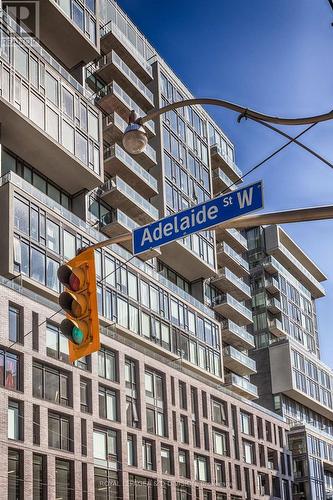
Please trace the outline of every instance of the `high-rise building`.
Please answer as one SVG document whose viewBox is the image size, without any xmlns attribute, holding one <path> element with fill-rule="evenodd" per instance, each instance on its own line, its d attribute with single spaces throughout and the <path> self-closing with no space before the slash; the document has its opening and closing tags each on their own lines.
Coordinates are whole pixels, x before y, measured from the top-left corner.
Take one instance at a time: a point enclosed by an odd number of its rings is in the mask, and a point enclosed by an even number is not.
<svg viewBox="0 0 333 500">
<path fill-rule="evenodd" d="M 56 274 L 59 265 L 73 257 L 80 247 L 102 241 L 231 189 L 242 180 L 236 164 L 233 145 L 204 109 L 197 107 L 180 109 L 147 124 L 150 144 L 142 154 L 133 158 L 124 149 L 121 141 L 129 112 L 133 109 L 140 115 L 155 107 L 192 95 L 113 0 L 43 0 L 39 3 L 23 2 L 26 8 L 38 7 L 39 14 L 22 20 L 18 2 L 3 1 L 0 19 L 0 64 L 1 156 L 0 202 L 3 229 L 0 244 L 0 378 L 1 392 L 0 446 L 3 465 L 0 475 L 1 498 L 12 500 L 48 499 L 213 500 L 259 500 L 278 499 L 291 500 L 292 463 L 285 436 L 290 427 L 283 416 L 254 402 L 259 393 L 249 377 L 259 370 L 248 353 L 255 345 L 251 329 L 252 321 L 250 278 L 247 237 L 236 230 L 205 231 L 136 258 L 128 246 L 115 245 L 96 252 L 97 287 L 101 327 L 101 351 L 70 365 L 68 361 L 68 346 L 58 327 L 63 317 L 57 304 L 60 289 Z"/>
<path fill-rule="evenodd" d="M 252 382 L 258 387 L 259 403 L 286 418 L 291 427 L 288 443 L 293 455 L 294 487 L 294 498 L 298 500 L 321 500 L 333 498 L 333 371 L 320 360 L 316 300 L 326 294 L 321 283 L 326 277 L 307 255 L 303 252 L 280 226 L 268 226 L 264 228 L 256 228 L 248 231 L 249 259 L 251 271 L 251 277 L 255 347 L 251 354 L 257 365 L 257 374 L 252 375 Z"/>
</svg>

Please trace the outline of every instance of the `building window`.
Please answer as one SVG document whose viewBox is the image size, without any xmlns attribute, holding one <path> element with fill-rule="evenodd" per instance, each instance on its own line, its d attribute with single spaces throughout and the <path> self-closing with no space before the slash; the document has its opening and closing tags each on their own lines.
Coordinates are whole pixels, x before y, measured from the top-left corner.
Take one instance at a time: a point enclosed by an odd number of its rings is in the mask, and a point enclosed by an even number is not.
<svg viewBox="0 0 333 500">
<path fill-rule="evenodd" d="M 186 478 L 189 476 L 188 471 L 189 473 L 188 460 L 188 452 L 187 452 L 184 450 L 179 450 L 178 455 L 179 471 L 179 475 L 182 477 Z"/>
<path fill-rule="evenodd" d="M 49 411 L 48 422 L 48 435 L 49 447 L 54 448 L 61 449 L 67 451 L 73 451 L 73 447 L 72 445 L 73 441 L 70 437 L 71 433 L 71 424 L 70 417 L 50 412 Z"/>
<path fill-rule="evenodd" d="M 132 434 L 128 434 L 127 437 L 127 461 L 128 465 L 132 466 L 136 466 L 137 465 L 136 454 L 136 436 Z"/>
<path fill-rule="evenodd" d="M 161 446 L 161 464 L 162 474 L 173 474 L 173 457 L 172 448 L 168 446 Z"/>
<path fill-rule="evenodd" d="M 186 410 L 187 408 L 187 396 L 186 385 L 184 382 L 180 381 L 179 382 L 179 402 L 180 408 Z"/>
<path fill-rule="evenodd" d="M 9 308 L 9 340 L 13 342 L 17 342 L 22 343 L 23 341 L 23 308 L 17 306 L 10 303 Z"/>
<path fill-rule="evenodd" d="M 216 460 L 215 465 L 215 479 L 216 485 L 222 487 L 226 487 L 226 477 L 225 466 L 224 462 L 217 462 Z"/>
<path fill-rule="evenodd" d="M 248 464 L 254 464 L 254 443 L 246 441 L 243 441 L 243 455 L 244 461 Z"/>
<path fill-rule="evenodd" d="M 70 403 L 69 398 L 69 379 L 68 375 L 60 371 L 38 363 L 33 363 L 33 396 L 39 398 L 48 400 L 68 407 Z"/>
<path fill-rule="evenodd" d="M 253 433 L 252 416 L 249 414 L 242 411 L 240 412 L 241 426 L 241 432 L 248 435 L 252 435 Z"/>
<path fill-rule="evenodd" d="M 224 425 L 227 425 L 227 419 L 226 414 L 227 416 L 226 407 L 226 403 L 213 399 L 212 400 L 212 420 L 216 423 Z"/>
<path fill-rule="evenodd" d="M 47 498 L 47 463 L 45 455 L 33 454 L 33 500 L 42 500 Z"/>
<path fill-rule="evenodd" d="M 118 464 L 117 435 L 116 431 L 109 429 L 101 430 L 103 429 L 95 429 L 93 433 L 93 453 L 95 464 L 100 466 L 107 467 L 110 469 L 117 470 Z"/>
<path fill-rule="evenodd" d="M 12 449 L 8 449 L 8 500 L 18 500 L 23 498 L 23 488 L 24 484 L 23 471 L 23 453 L 20 451 Z"/>
<path fill-rule="evenodd" d="M 23 404 L 24 403 L 10 399 L 8 401 L 8 439 L 19 440 L 23 440 L 23 434 L 24 424 L 23 417 L 24 417 L 22 409 L 23 409 Z"/>
<path fill-rule="evenodd" d="M 62 335 L 58 326 L 51 323 L 47 321 L 46 330 L 46 349 L 47 355 L 51 357 L 65 362 L 69 362 L 69 357 L 68 340 Z"/>
<path fill-rule="evenodd" d="M 226 433 L 222 432 L 218 432 L 214 430 L 213 431 L 213 435 L 214 451 L 216 454 L 223 455 L 228 455 L 228 446 L 227 437 Z"/>
<path fill-rule="evenodd" d="M 80 377 L 80 406 L 81 412 L 86 413 L 91 413 L 91 381 L 87 379 Z"/>
<path fill-rule="evenodd" d="M 19 390 L 19 356 L 13 353 L 5 351 L 4 349 L 0 349 L 0 385 L 10 389 Z"/>
<path fill-rule="evenodd" d="M 200 481 L 208 482 L 209 478 L 208 471 L 208 461 L 207 457 L 202 456 L 198 455 L 195 455 L 194 458 L 195 480 Z"/>
<path fill-rule="evenodd" d="M 98 370 L 99 376 L 107 379 L 113 381 L 117 381 L 116 357 L 114 352 L 105 348 L 101 348 L 98 354 L 99 358 L 99 368 Z"/>
<path fill-rule="evenodd" d="M 99 468 L 95 467 L 94 477 L 95 487 L 95 500 L 108 500 L 115 499 L 115 500 L 120 498 L 118 485 L 119 483 L 118 476 L 117 472 L 111 470 Z"/>
<path fill-rule="evenodd" d="M 155 465 L 154 467 L 155 459 L 155 451 L 153 446 L 153 442 L 145 439 L 142 442 L 142 456 L 143 468 L 147 470 L 155 470 Z"/>
<path fill-rule="evenodd" d="M 154 479 L 139 476 L 129 475 L 129 500 L 156 499 L 157 497 L 157 490 L 156 485 Z"/>
<path fill-rule="evenodd" d="M 116 392 L 103 386 L 99 386 L 99 417 L 104 418 L 114 421 L 118 420 L 117 419 L 117 397 Z"/>
<path fill-rule="evenodd" d="M 177 484 L 176 489 L 176 500 L 187 500 L 191 498 L 192 498 L 192 492 L 191 487 L 179 484 Z"/>
<path fill-rule="evenodd" d="M 73 469 L 73 463 L 69 461 L 56 458 L 56 472 L 55 476 L 56 486 L 56 498 L 60 498 L 63 500 L 74 500 L 74 492 Z"/>
<path fill-rule="evenodd" d="M 188 443 L 188 420 L 187 416 L 183 415 L 181 415 L 180 418 L 180 442 L 183 443 Z"/>
<path fill-rule="evenodd" d="M 33 407 L 33 444 L 38 445 L 40 445 L 40 408 L 39 406 L 34 404 Z"/>
<path fill-rule="evenodd" d="M 147 431 L 161 436 L 165 436 L 165 422 L 164 401 L 163 380 L 161 376 L 154 372 L 146 371 L 145 374 L 145 391 L 147 403 L 146 412 Z"/>
<path fill-rule="evenodd" d="M 135 428 L 139 426 L 139 416 L 137 400 L 136 367 L 136 363 L 132 360 L 127 358 L 125 362 L 125 374 L 126 396 L 126 418 L 127 426 Z"/>
</svg>

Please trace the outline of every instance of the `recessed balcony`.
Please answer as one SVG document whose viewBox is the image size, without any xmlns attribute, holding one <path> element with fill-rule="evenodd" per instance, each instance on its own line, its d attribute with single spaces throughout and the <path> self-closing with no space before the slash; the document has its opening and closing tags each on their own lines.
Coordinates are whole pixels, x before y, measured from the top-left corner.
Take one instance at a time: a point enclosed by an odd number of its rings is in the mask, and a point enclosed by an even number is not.
<svg viewBox="0 0 333 500">
<path fill-rule="evenodd" d="M 219 265 L 227 267 L 239 277 L 249 276 L 249 264 L 244 258 L 225 242 L 223 242 L 218 244 L 216 248 L 217 252 L 217 261 Z"/>
<path fill-rule="evenodd" d="M 103 56 L 96 62 L 91 63 L 87 68 L 87 74 L 95 75 L 106 83 L 111 83 L 115 80 L 123 88 L 125 92 L 131 95 L 138 104 L 140 106 L 147 111 L 154 107 L 154 98 L 153 94 L 128 66 L 118 55 L 116 52 L 112 51 L 106 55 Z"/>
<path fill-rule="evenodd" d="M 226 174 L 232 181 L 237 183 L 241 181 L 242 173 L 241 171 L 234 162 L 232 158 L 227 155 L 226 151 L 224 151 L 216 144 L 210 147 L 212 166 L 213 169 L 221 167 Z"/>
<path fill-rule="evenodd" d="M 251 298 L 251 291 L 249 286 L 227 268 L 223 268 L 218 270 L 218 276 L 212 280 L 212 284 L 221 290 L 225 292 L 230 292 L 233 296 L 239 300 L 245 300 Z"/>
<path fill-rule="evenodd" d="M 243 236 L 240 231 L 234 228 L 225 228 L 221 225 L 216 227 L 215 232 L 216 236 L 216 240 L 221 242 L 223 241 L 234 248 L 238 252 L 242 253 L 248 250 L 248 245 L 246 237 Z"/>
<path fill-rule="evenodd" d="M 113 21 L 109 21 L 108 23 L 101 27 L 100 38 L 101 51 L 106 54 L 113 50 L 115 50 L 127 65 L 130 66 L 144 83 L 150 82 L 153 78 L 152 67 L 142 56 L 131 43 L 127 37 L 123 34 Z"/>
<path fill-rule="evenodd" d="M 216 296 L 214 300 L 213 305 L 215 311 L 228 319 L 230 319 L 241 326 L 249 325 L 249 324 L 253 323 L 252 312 L 245 306 L 229 294 L 221 294 L 223 295 Z"/>
<path fill-rule="evenodd" d="M 280 291 L 278 278 L 274 276 L 271 276 L 265 279 L 265 287 L 267 291 L 273 295 L 279 293 Z"/>
<path fill-rule="evenodd" d="M 115 82 L 107 85 L 97 92 L 95 102 L 107 115 L 115 112 L 119 115 L 126 121 L 128 121 L 129 113 L 133 110 L 137 113 L 139 117 L 146 114 L 128 94 Z M 144 125 L 150 138 L 155 135 L 155 125 L 153 121 L 149 121 Z"/>
<path fill-rule="evenodd" d="M 256 373 L 256 362 L 248 356 L 235 348 L 229 345 L 223 349 L 223 362 L 225 367 L 234 372 L 242 376 L 252 375 Z"/>
<path fill-rule="evenodd" d="M 129 185 L 141 195 L 148 198 L 158 194 L 157 180 L 152 176 L 142 167 L 127 153 L 117 144 L 113 145 L 113 146 L 105 148 L 104 153 L 104 168 L 107 173 L 112 176 L 119 176 Z"/>
<path fill-rule="evenodd" d="M 241 396 L 249 400 L 253 400 L 258 398 L 258 391 L 257 387 L 246 379 L 240 376 L 233 373 L 228 373 L 225 377 L 225 386 L 229 389 Z"/>
<path fill-rule="evenodd" d="M 279 300 L 274 297 L 272 297 L 267 299 L 266 304 L 267 309 L 273 314 L 279 314 L 281 311 L 281 304 Z"/>
<path fill-rule="evenodd" d="M 264 269 L 270 274 L 275 274 L 279 271 L 281 266 L 280 266 L 278 262 L 274 257 L 270 256 L 269 256 L 264 259 L 263 264 Z"/>
<path fill-rule="evenodd" d="M 268 319 L 268 328 L 269 330 L 274 336 L 283 338 L 287 336 L 287 332 L 284 329 L 282 323 L 279 319 L 275 318 L 271 318 L 273 319 Z"/>
<path fill-rule="evenodd" d="M 118 208 L 141 225 L 150 223 L 159 218 L 159 211 L 150 203 L 120 178 L 117 176 L 110 179 L 103 185 L 99 189 L 99 195 L 110 205 L 114 208 Z"/>
<path fill-rule="evenodd" d="M 252 334 L 251 334 L 243 327 L 238 326 L 237 324 L 230 320 L 224 320 L 221 324 L 222 330 L 221 332 L 223 341 L 233 345 L 236 347 L 243 349 L 252 349 L 255 345 L 254 338 Z"/>
<path fill-rule="evenodd" d="M 218 195 L 222 192 L 226 192 L 235 190 L 237 186 L 233 184 L 233 181 L 223 172 L 222 168 L 219 167 L 212 171 L 213 191 L 214 195 Z"/>
<path fill-rule="evenodd" d="M 130 235 L 139 225 L 119 209 L 113 209 L 102 217 L 100 224 L 100 231 L 110 238 L 122 235 L 127 233 Z M 141 260 L 148 260 L 161 254 L 160 250 L 156 248 L 143 253 L 139 256 Z M 123 246 L 130 251 L 132 250 L 132 238 L 128 241 L 120 243 Z"/>
</svg>

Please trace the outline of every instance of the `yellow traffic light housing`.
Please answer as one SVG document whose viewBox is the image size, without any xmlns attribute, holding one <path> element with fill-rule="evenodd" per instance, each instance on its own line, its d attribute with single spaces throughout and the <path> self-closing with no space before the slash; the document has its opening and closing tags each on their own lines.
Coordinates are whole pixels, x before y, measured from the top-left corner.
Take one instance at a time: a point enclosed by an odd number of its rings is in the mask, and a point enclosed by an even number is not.
<svg viewBox="0 0 333 500">
<path fill-rule="evenodd" d="M 100 339 L 97 297 L 94 249 L 87 249 L 72 259 L 66 264 L 59 267 L 58 272 L 58 279 L 64 285 L 65 289 L 59 296 L 59 303 L 66 314 L 66 319 L 62 321 L 60 328 L 62 333 L 69 340 L 69 353 L 70 361 L 72 362 L 100 349 Z"/>
</svg>

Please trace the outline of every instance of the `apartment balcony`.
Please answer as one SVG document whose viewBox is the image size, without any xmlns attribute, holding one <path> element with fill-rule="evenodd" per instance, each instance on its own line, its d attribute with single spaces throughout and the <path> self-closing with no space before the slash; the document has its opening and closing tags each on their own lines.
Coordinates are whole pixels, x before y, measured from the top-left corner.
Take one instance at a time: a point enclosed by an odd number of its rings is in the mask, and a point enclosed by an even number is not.
<svg viewBox="0 0 333 500">
<path fill-rule="evenodd" d="M 140 116 L 144 116 L 146 114 L 128 94 L 115 82 L 107 85 L 96 93 L 96 97 L 95 102 L 107 115 L 115 112 L 127 122 L 129 115 L 132 109 Z M 150 138 L 155 135 L 155 126 L 154 122 L 150 121 L 144 125 Z"/>
<path fill-rule="evenodd" d="M 118 142 L 121 143 L 123 135 L 128 124 L 115 112 L 109 115 L 108 115 L 103 118 L 103 134 L 104 140 L 108 143 Z M 134 156 L 134 159 L 137 160 L 140 165 L 147 169 L 149 169 L 157 164 L 156 156 L 156 152 L 148 143 L 145 150 L 140 154 Z"/>
<path fill-rule="evenodd" d="M 221 334 L 222 332 L 222 340 L 227 343 L 233 345 L 238 348 L 245 349 L 249 349 L 254 348 L 255 344 L 253 335 L 251 334 L 243 327 L 238 326 L 237 324 L 229 320 L 224 320 L 221 324 L 222 329 Z"/>
<path fill-rule="evenodd" d="M 37 18 L 38 26 L 38 37 L 41 41 L 66 67 L 70 69 L 76 66 L 82 62 L 87 63 L 99 56 L 99 43 L 90 39 L 88 33 L 83 33 L 71 18 L 70 11 L 68 14 L 60 7 L 61 1 L 57 0 L 43 0 L 38 2 L 39 8 L 39 14 Z M 91 12 L 87 10 L 87 16 L 96 18 Z M 35 26 L 28 27 L 35 31 Z M 26 22 L 29 24 L 29 18 Z"/>
<path fill-rule="evenodd" d="M 271 319 L 268 319 L 268 330 L 275 336 L 280 338 L 284 338 L 287 336 L 287 332 L 284 329 L 282 323 L 279 319 L 275 318 Z"/>
<path fill-rule="evenodd" d="M 104 170 L 111 176 L 119 176 L 129 185 L 141 195 L 148 198 L 158 194 L 157 180 L 152 176 L 142 167 L 127 153 L 117 144 L 104 149 Z"/>
<path fill-rule="evenodd" d="M 125 234 L 132 234 L 133 230 L 140 226 L 137 223 L 120 210 L 118 209 L 113 209 L 102 217 L 100 224 L 100 231 L 104 233 L 107 237 L 111 238 Z M 147 260 L 160 255 L 161 254 L 160 249 L 156 248 L 139 255 L 141 260 Z M 128 250 L 132 251 L 132 238 L 129 241 L 120 243 Z"/>
<path fill-rule="evenodd" d="M 103 185 L 99 189 L 100 196 L 110 205 L 114 208 L 119 209 L 135 220 L 139 225 L 147 224 L 159 218 L 159 211 L 150 203 L 120 178 L 117 176 L 110 179 Z"/>
<path fill-rule="evenodd" d="M 100 43 L 102 52 L 106 54 L 113 50 L 115 50 L 126 64 L 133 70 L 144 83 L 150 82 L 153 78 L 152 67 L 142 56 L 131 43 L 127 37 L 123 34 L 113 21 L 111 21 L 101 27 L 101 36 Z"/>
<path fill-rule="evenodd" d="M 212 171 L 213 190 L 213 194 L 216 195 L 220 194 L 221 192 L 225 192 L 232 191 L 236 189 L 236 185 L 233 185 L 233 181 L 223 172 L 222 168 L 218 167 L 216 169 Z"/>
<path fill-rule="evenodd" d="M 241 171 L 230 157 L 227 156 L 226 152 L 222 151 L 222 150 L 217 144 L 210 146 L 211 160 L 213 169 L 221 167 L 225 173 L 232 181 L 237 183 L 241 181 L 242 173 Z"/>
<path fill-rule="evenodd" d="M 280 291 L 279 282 L 278 278 L 274 276 L 271 276 L 265 279 L 265 287 L 267 291 L 273 295 L 279 293 Z"/>
<path fill-rule="evenodd" d="M 122 59 L 118 55 L 115 51 L 112 51 L 95 62 L 90 64 L 87 68 L 87 75 L 91 74 L 102 80 L 107 84 L 111 83 L 115 80 L 123 88 L 125 92 L 132 96 L 137 104 L 147 111 L 154 107 L 154 98 L 153 94 Z"/>
<path fill-rule="evenodd" d="M 213 279 L 212 280 L 212 284 L 221 290 L 225 292 L 230 292 L 236 299 L 241 300 L 251 299 L 251 292 L 250 287 L 239 278 L 232 272 L 227 268 L 223 268 L 218 270 L 218 277 Z"/>
<path fill-rule="evenodd" d="M 217 261 L 220 266 L 227 267 L 239 277 L 249 276 L 249 264 L 244 258 L 225 242 L 223 242 L 218 244 L 216 248 L 217 252 Z"/>
<path fill-rule="evenodd" d="M 253 400 L 258 398 L 258 391 L 257 387 L 246 379 L 240 376 L 233 373 L 228 373 L 225 377 L 225 386 L 229 389 L 241 396 L 249 400 Z"/>
<path fill-rule="evenodd" d="M 295 342 L 288 340 L 281 340 L 270 345 L 269 350 L 271 373 L 272 394 L 284 394 L 308 408 L 331 420 L 333 419 L 333 409 L 331 403 L 322 399 L 322 394 L 320 388 L 317 396 L 313 387 L 309 384 L 310 379 L 305 374 L 294 367 L 293 362 L 294 357 L 292 352 L 292 348 L 299 350 Z M 313 356 L 304 356 L 318 367 L 322 369 L 330 376 L 332 370 Z M 300 350 L 301 354 L 304 354 L 304 351 Z"/>
<path fill-rule="evenodd" d="M 263 266 L 265 270 L 266 271 L 270 274 L 276 274 L 281 268 L 281 266 L 276 259 L 272 256 L 267 256 L 263 261 Z"/>
<path fill-rule="evenodd" d="M 256 373 L 256 362 L 247 355 L 241 352 L 232 346 L 228 345 L 223 350 L 223 362 L 225 367 L 234 372 L 242 376 L 247 376 Z"/>
<path fill-rule="evenodd" d="M 22 70 L 22 75 L 18 76 L 12 57 L 14 50 L 10 51 L 9 61 L 3 51 L 0 58 L 3 63 L 0 67 L 1 89 L 0 102 L 1 124 L 1 144 L 30 164 L 55 183 L 65 188 L 71 194 L 84 189 L 90 190 L 96 188 L 103 180 L 103 168 L 99 142 L 101 131 L 99 125 L 100 113 L 85 96 L 84 90 L 76 80 L 35 40 L 28 42 L 28 38 L 16 36 L 18 28 L 10 17 L 8 27 L 0 16 L 0 22 L 6 31 L 10 32 L 12 38 L 3 43 L 11 43 L 14 47 L 14 38 L 20 40 L 22 47 L 30 48 L 31 53 L 38 64 L 53 75 L 57 91 L 51 109 L 49 102 L 41 88 L 34 88 L 32 72 Z M 94 129 L 88 123 L 88 131 L 75 120 L 74 111 L 72 118 L 67 115 L 60 103 L 61 92 L 65 87 L 72 96 L 73 102 L 81 103 L 89 111 L 90 115 L 95 121 Z M 4 69 L 9 66 L 9 71 Z"/>
<path fill-rule="evenodd" d="M 231 320 L 240 325 L 240 326 L 244 326 L 253 323 L 252 312 L 245 306 L 229 294 L 223 294 L 216 297 L 213 303 L 214 310 L 226 318 Z"/>
<path fill-rule="evenodd" d="M 273 314 L 277 314 L 281 313 L 281 304 L 279 300 L 274 297 L 270 298 L 269 297 L 266 301 L 266 306 L 269 311 Z"/>
<path fill-rule="evenodd" d="M 276 260 L 307 288 L 315 298 L 323 297 L 326 294 L 321 282 L 327 279 L 325 275 L 316 265 L 298 246 L 285 232 L 281 227 L 274 225 L 265 227 L 265 231 L 266 250 L 269 255 L 275 257 Z"/>
<path fill-rule="evenodd" d="M 225 228 L 222 226 L 218 226 L 215 228 L 216 240 L 220 242 L 224 241 L 238 252 L 242 253 L 248 250 L 248 246 L 247 239 L 240 232 L 240 231 L 234 228 Z"/>
</svg>

